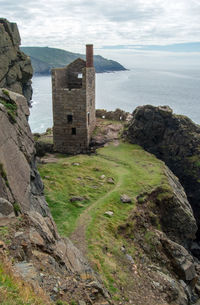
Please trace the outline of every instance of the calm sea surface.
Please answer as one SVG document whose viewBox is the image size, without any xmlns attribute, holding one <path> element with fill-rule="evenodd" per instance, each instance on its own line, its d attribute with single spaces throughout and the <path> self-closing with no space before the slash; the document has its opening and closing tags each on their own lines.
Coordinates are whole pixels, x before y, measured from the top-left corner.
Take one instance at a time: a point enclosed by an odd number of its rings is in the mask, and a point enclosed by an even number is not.
<svg viewBox="0 0 200 305">
<path fill-rule="evenodd" d="M 96 75 L 96 108 L 104 108 L 108 110 L 112 110 L 119 108 L 131 112 L 139 105 L 151 104 L 156 106 L 161 105 L 169 105 L 175 113 L 187 115 L 195 122 L 200 124 L 200 70 L 196 69 L 183 69 L 177 70 L 169 69 L 150 69 L 136 68 L 129 71 L 118 72 L 114 73 L 105 73 Z M 29 120 L 31 128 L 33 132 L 44 132 L 48 127 L 52 127 L 52 109 L 51 86 L 51 80 L 50 76 L 38 76 L 33 78 L 33 88 L 34 92 L 30 118 Z"/>
</svg>

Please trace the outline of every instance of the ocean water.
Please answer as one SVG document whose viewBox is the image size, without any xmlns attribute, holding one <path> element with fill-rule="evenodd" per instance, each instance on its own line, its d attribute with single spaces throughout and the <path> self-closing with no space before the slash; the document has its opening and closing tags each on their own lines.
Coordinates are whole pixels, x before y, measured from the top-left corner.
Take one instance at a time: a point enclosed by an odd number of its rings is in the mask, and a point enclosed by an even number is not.
<svg viewBox="0 0 200 305">
<path fill-rule="evenodd" d="M 108 110 L 112 110 L 119 108 L 131 112 L 139 105 L 151 104 L 156 106 L 161 105 L 168 105 L 173 109 L 174 113 L 186 115 L 192 119 L 195 123 L 200 124 L 200 69 L 192 69 L 187 66 L 185 69 L 182 67 L 177 69 L 164 67 L 165 68 L 141 68 L 137 67 L 127 71 L 111 73 L 96 74 L 96 108 L 103 108 Z M 52 127 L 52 109 L 51 86 L 51 76 L 35 76 L 33 79 L 33 100 L 29 122 L 33 132 L 44 132 L 48 127 Z"/>
</svg>

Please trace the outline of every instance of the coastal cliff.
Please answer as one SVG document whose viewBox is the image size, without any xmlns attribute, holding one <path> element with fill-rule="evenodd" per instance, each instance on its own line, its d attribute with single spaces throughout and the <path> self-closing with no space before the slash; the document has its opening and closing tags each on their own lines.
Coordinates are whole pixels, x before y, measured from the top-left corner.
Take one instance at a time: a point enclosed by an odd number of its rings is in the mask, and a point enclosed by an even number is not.
<svg viewBox="0 0 200 305">
<path fill-rule="evenodd" d="M 97 141 L 104 135 L 105 147 L 98 149 L 93 155 L 61 156 L 53 153 L 45 156 L 40 160 L 39 168 L 42 176 L 42 181 L 38 172 L 35 151 L 35 145 L 28 122 L 29 110 L 26 97 L 22 95 L 25 82 L 30 85 L 31 73 L 26 73 L 26 79 L 20 76 L 13 77 L 13 82 L 9 83 L 10 68 L 27 66 L 31 72 L 30 62 L 26 55 L 20 64 L 12 51 L 17 50 L 20 40 L 16 26 L 1 18 L 2 40 L 8 40 L 7 52 L 1 53 L 4 57 L 8 55 L 7 65 L 2 66 L 3 75 L 0 92 L 0 269 L 0 280 L 1 288 L 0 301 L 15 304 L 28 283 L 32 285 L 34 292 L 43 299 L 36 302 L 26 298 L 20 304 L 34 304 L 107 305 L 111 304 L 122 305 L 134 304 L 139 305 L 184 305 L 199 304 L 200 292 L 200 265 L 198 259 L 190 251 L 197 233 L 197 224 L 185 192 L 178 179 L 164 163 L 137 145 L 122 142 L 121 135 L 124 125 L 119 118 L 128 116 L 123 112 L 116 111 L 114 117 L 120 120 L 112 122 L 100 119 L 94 132 Z M 159 115 L 154 118 L 155 130 L 159 130 L 151 142 L 152 152 L 156 153 L 156 142 L 166 130 L 166 126 L 159 128 L 165 122 L 172 126 L 171 120 L 176 123 L 176 132 L 171 131 L 171 137 L 178 136 L 176 143 L 177 154 L 183 150 L 180 141 L 184 138 L 184 145 L 188 139 L 190 149 L 198 143 L 198 127 L 191 127 L 190 137 L 183 136 L 187 124 L 192 124 L 186 119 L 184 125 L 179 117 L 172 118 L 171 110 L 158 108 Z M 128 139 L 133 142 L 140 138 L 140 145 L 148 149 L 147 140 L 144 136 L 149 129 L 145 119 L 152 118 L 153 108 L 150 105 L 143 121 L 143 112 L 135 112 L 128 128 Z M 8 290 L 7 280 L 10 274 L 18 274 L 20 280 L 13 277 L 16 282 L 12 292 L 10 281 Z M 112 113 L 99 112 L 100 117 L 109 115 L 112 120 Z M 15 286 L 22 280 L 21 288 Z M 166 147 L 163 153 L 169 154 Z M 152 135 L 154 130 L 150 125 Z M 65 237 L 60 237 L 59 231 Z M 10 265 L 9 271 L 5 266 Z"/>
</svg>

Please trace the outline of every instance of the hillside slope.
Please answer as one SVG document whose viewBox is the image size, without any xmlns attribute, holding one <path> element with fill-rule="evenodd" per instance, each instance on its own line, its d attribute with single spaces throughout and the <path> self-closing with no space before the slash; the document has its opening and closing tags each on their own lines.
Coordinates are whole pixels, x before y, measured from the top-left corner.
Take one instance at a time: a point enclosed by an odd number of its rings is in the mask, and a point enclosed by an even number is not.
<svg viewBox="0 0 200 305">
<path fill-rule="evenodd" d="M 43 47 L 21 47 L 22 51 L 31 57 L 33 68 L 35 73 L 40 74 L 49 74 L 52 68 L 59 67 L 63 67 L 67 65 L 71 62 L 80 57 L 80 58 L 85 59 L 85 55 L 77 53 L 74 53 L 60 49 L 55 48 Z M 97 73 L 106 72 L 117 71 L 121 71 L 126 70 L 122 65 L 115 61 L 106 59 L 103 57 L 95 54 L 94 58 L 94 62 L 95 68 Z"/>
</svg>

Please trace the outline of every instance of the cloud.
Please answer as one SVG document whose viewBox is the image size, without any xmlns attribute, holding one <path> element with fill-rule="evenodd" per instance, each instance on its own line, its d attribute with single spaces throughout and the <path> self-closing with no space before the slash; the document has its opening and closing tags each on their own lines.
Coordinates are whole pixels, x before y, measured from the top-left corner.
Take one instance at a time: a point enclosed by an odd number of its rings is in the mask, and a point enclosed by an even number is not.
<svg viewBox="0 0 200 305">
<path fill-rule="evenodd" d="M 57 47 L 79 52 L 82 51 L 85 43 L 92 42 L 98 48 L 104 45 L 122 45 L 145 44 L 166 44 L 182 42 L 200 41 L 200 27 L 199 23 L 200 5 L 200 0 L 140 0 L 102 0 L 31 0 L 27 1 L 23 0 L 0 0 L 1 16 L 13 22 L 17 22 L 21 35 L 23 45 L 30 46 L 46 46 Z"/>
</svg>

